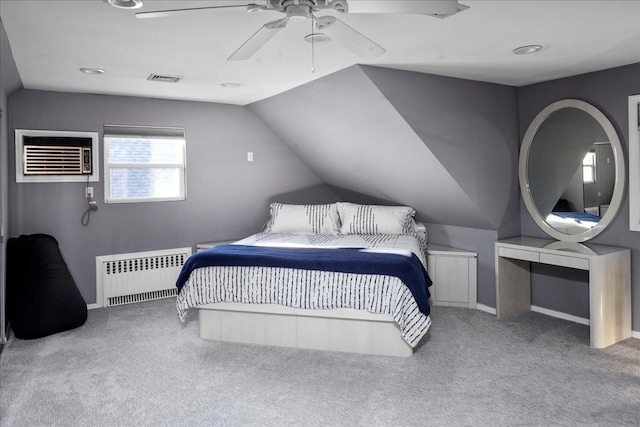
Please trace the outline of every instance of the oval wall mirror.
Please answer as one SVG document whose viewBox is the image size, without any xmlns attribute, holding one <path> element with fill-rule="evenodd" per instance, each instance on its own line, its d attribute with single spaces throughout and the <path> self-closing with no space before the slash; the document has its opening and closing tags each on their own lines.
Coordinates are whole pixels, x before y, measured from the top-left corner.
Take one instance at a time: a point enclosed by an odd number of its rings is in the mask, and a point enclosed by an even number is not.
<svg viewBox="0 0 640 427">
<path fill-rule="evenodd" d="M 522 143 L 519 162 L 519 177 L 522 196 L 528 210 L 535 221 L 546 233 L 558 240 L 569 242 L 581 242 L 589 240 L 604 230 L 616 214 L 621 204 L 624 187 L 625 168 L 621 143 L 613 126 L 603 113 L 589 103 L 574 99 L 567 99 L 555 102 L 542 110 L 534 119 L 527 130 Z"/>
</svg>

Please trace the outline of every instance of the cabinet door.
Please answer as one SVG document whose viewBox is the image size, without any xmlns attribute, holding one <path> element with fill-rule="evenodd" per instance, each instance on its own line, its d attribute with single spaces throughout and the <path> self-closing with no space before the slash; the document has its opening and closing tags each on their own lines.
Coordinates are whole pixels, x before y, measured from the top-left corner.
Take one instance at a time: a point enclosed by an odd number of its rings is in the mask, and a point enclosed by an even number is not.
<svg viewBox="0 0 640 427">
<path fill-rule="evenodd" d="M 450 302 L 467 304 L 469 301 L 469 285 L 470 281 L 469 274 L 469 262 L 468 258 L 462 257 L 455 257 L 439 256 L 434 258 L 436 263 L 435 275 L 432 279 L 436 288 L 435 296 L 436 304 Z"/>
</svg>

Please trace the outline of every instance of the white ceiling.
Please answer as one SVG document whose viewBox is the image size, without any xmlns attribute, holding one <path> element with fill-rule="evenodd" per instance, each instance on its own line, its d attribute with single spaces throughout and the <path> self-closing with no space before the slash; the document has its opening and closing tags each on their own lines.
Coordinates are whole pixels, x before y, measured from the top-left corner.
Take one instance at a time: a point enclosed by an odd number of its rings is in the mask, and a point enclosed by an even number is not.
<svg viewBox="0 0 640 427">
<path fill-rule="evenodd" d="M 333 42 L 315 46 L 315 73 L 311 72 L 311 45 L 302 38 L 311 31 L 310 23 L 291 23 L 249 60 L 229 62 L 225 59 L 266 22 L 283 16 L 275 12 L 256 13 L 208 11 L 154 19 L 136 19 L 134 12 L 215 5 L 216 1 L 144 0 L 144 8 L 136 10 L 117 9 L 99 0 L 0 0 L 0 13 L 24 87 L 32 89 L 123 95 L 226 103 L 243 105 L 269 97 L 354 64 L 360 63 L 518 86 L 633 63 L 640 62 L 640 0 L 537 0 L 461 0 L 469 9 L 443 20 L 423 15 L 375 14 L 340 15 L 341 19 L 385 48 L 386 54 L 366 62 Z M 538 44 L 545 46 L 539 53 L 519 57 L 511 52 L 516 46 Z M 145 79 L 152 73 L 185 76 L 179 83 L 150 82 Z M 81 67 L 99 67 L 108 71 L 102 75 L 88 75 L 78 72 Z M 242 83 L 240 88 L 220 87 L 225 82 Z"/>
</svg>

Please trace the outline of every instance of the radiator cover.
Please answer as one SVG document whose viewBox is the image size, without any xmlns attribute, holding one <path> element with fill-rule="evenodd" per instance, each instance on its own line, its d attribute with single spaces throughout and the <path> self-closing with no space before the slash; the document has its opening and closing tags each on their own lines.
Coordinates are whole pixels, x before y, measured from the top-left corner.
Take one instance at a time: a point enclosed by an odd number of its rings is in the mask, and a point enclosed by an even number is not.
<svg viewBox="0 0 640 427">
<path fill-rule="evenodd" d="M 171 297 L 176 295 L 176 280 L 184 263 L 192 253 L 192 247 L 163 250 L 101 256 L 96 256 L 96 263 L 97 302 L 105 307 L 139 302 Z"/>
</svg>

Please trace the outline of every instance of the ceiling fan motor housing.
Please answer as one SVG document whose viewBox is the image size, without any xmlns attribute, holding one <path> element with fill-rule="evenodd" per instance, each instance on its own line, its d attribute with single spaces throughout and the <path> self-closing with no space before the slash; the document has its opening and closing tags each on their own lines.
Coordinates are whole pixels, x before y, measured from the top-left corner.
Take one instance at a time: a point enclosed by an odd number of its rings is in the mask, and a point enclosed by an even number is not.
<svg viewBox="0 0 640 427">
<path fill-rule="evenodd" d="M 346 0 L 268 0 L 268 7 L 274 10 L 281 12 L 286 13 L 287 17 L 291 22 L 303 22 L 309 19 L 312 15 L 312 13 L 323 9 L 331 9 L 343 13 L 347 13 L 348 7 Z"/>
</svg>

